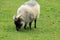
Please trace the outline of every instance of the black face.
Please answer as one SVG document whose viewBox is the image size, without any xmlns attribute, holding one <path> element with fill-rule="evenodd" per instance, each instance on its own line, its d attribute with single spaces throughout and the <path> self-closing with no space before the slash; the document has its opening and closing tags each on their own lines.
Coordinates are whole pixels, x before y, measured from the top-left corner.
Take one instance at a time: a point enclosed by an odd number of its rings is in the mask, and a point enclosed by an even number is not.
<svg viewBox="0 0 60 40">
<path fill-rule="evenodd" d="M 17 20 L 15 17 L 14 22 L 15 26 L 16 24 L 16 29 L 18 32 L 21 27 L 23 25 L 21 23 L 21 19 L 18 18 Z"/>
</svg>

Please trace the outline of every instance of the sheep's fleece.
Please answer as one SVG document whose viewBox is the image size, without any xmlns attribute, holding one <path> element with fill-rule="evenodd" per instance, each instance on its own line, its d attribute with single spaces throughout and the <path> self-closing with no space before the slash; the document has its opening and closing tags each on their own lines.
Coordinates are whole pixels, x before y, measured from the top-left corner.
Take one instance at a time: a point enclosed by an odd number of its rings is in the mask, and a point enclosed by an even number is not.
<svg viewBox="0 0 60 40">
<path fill-rule="evenodd" d="M 19 17 L 23 19 L 25 23 L 26 22 L 30 22 L 38 17 L 39 17 L 40 11 L 40 6 L 35 0 L 31 0 L 24 3 L 24 4 L 19 7 L 17 11 L 17 15 L 14 17 L 18 18 Z"/>
</svg>

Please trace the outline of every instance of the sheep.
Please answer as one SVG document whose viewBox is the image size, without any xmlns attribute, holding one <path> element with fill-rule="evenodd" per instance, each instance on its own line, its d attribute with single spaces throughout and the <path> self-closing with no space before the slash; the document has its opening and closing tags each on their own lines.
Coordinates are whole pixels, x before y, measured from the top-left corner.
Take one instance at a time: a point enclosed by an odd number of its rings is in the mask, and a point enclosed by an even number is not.
<svg viewBox="0 0 60 40">
<path fill-rule="evenodd" d="M 13 18 L 14 19 L 14 23 L 16 26 L 16 30 L 19 31 L 19 30 L 23 25 L 25 30 L 27 25 L 29 22 L 29 26 L 31 30 L 31 25 L 34 20 L 34 26 L 36 29 L 36 22 L 38 17 L 39 19 L 40 9 L 40 5 L 34 0 L 30 0 L 26 2 L 18 8 L 17 13 Z"/>
</svg>

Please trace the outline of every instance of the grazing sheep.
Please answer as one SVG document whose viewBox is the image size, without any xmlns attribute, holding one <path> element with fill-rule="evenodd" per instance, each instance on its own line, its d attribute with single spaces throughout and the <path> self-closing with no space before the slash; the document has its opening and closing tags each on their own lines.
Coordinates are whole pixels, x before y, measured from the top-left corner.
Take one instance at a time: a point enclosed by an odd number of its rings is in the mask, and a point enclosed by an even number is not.
<svg viewBox="0 0 60 40">
<path fill-rule="evenodd" d="M 20 5 L 22 6 L 18 8 L 17 13 L 15 16 L 16 17 L 13 17 L 15 25 L 16 25 L 16 29 L 18 32 L 21 27 L 21 26 L 25 26 L 24 27 L 25 30 L 28 22 L 31 30 L 31 25 L 33 20 L 34 22 L 34 26 L 36 29 L 36 21 L 39 16 L 40 12 L 40 5 L 34 0 L 30 0 L 28 1 L 22 5 Z"/>
</svg>

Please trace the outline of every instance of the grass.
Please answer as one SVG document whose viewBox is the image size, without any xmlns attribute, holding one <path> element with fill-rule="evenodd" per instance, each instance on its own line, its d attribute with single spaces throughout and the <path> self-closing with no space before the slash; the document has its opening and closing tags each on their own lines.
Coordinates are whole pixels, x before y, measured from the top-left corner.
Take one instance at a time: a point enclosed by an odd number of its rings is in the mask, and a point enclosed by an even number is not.
<svg viewBox="0 0 60 40">
<path fill-rule="evenodd" d="M 22 27 L 21 31 L 17 32 L 15 28 L 15 26 L 13 22 L 13 19 L 12 18 L 15 13 L 16 15 L 17 8 L 25 2 L 28 0 L 0 0 L 0 40 L 60 40 L 60 0 L 37 0 L 37 1 L 41 6 L 41 12 L 40 17 L 37 22 L 37 27 L 35 30 L 32 23 L 32 30 L 28 30 L 30 29 L 28 27 L 25 31 Z"/>
</svg>

